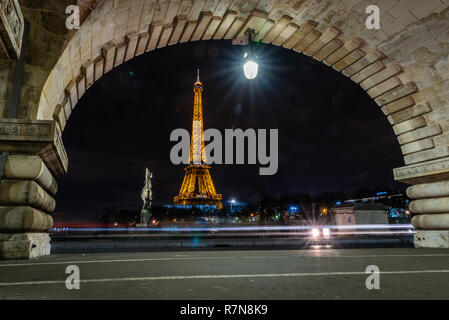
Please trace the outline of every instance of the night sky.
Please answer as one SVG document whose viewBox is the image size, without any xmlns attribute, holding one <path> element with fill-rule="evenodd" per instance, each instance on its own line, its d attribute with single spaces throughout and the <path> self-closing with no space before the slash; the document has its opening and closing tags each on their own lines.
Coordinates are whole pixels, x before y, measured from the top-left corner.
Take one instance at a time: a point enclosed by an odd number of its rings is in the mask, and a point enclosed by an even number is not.
<svg viewBox="0 0 449 320">
<path fill-rule="evenodd" d="M 270 45 L 261 45 L 257 48 L 260 61 L 259 76 L 251 81 L 244 79 L 241 63 L 244 47 L 232 46 L 230 41 L 206 41 L 189 43 L 161 49 L 139 56 L 111 71 L 89 89 L 77 105 L 62 136 L 69 158 L 69 173 L 58 179 L 57 211 L 63 211 L 68 219 L 90 220 L 104 212 L 106 208 L 138 210 L 141 206 L 140 193 L 144 180 L 145 166 L 154 172 L 154 204 L 171 203 L 178 192 L 184 175 L 184 167 L 171 164 L 169 156 L 170 149 L 175 143 L 169 140 L 171 131 L 177 128 L 191 129 L 193 106 L 193 87 L 197 68 L 201 68 L 201 80 L 204 84 L 203 101 L 205 128 L 216 128 L 223 132 L 228 128 L 279 128 L 279 170 L 275 176 L 258 176 L 259 165 L 214 165 L 210 171 L 217 190 L 225 200 L 232 198 L 246 202 L 256 200 L 261 190 L 277 195 L 298 192 L 317 195 L 323 192 L 341 191 L 350 192 L 358 188 L 381 186 L 397 188 L 402 186 L 393 181 L 392 169 L 403 165 L 403 160 L 398 143 L 391 127 L 380 109 L 360 87 L 336 71 L 304 55 Z"/>
</svg>

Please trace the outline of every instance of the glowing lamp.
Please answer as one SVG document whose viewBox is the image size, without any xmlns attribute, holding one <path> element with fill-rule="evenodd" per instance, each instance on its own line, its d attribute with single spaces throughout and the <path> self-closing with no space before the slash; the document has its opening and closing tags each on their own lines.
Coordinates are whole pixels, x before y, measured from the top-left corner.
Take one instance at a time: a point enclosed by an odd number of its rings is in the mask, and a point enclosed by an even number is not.
<svg viewBox="0 0 449 320">
<path fill-rule="evenodd" d="M 315 228 L 313 228 L 312 231 L 312 237 L 314 238 L 318 238 L 320 233 L 319 234 L 319 230 Z"/>
<path fill-rule="evenodd" d="M 258 73 L 258 64 L 253 57 L 253 59 L 249 58 L 251 59 L 247 59 L 243 66 L 244 74 L 247 79 L 251 80 L 255 78 L 257 78 L 256 77 Z"/>
</svg>

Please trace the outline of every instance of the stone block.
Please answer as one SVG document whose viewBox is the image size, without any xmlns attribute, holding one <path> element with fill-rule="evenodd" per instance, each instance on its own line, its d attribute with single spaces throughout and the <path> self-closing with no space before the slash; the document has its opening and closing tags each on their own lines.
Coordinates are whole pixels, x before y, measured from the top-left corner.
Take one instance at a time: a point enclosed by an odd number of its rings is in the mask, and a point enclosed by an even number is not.
<svg viewBox="0 0 449 320">
<path fill-rule="evenodd" d="M 150 37 L 147 46 L 146 50 L 147 52 L 156 49 L 159 38 L 163 28 L 163 26 L 162 22 L 154 22 L 151 24 L 150 31 Z"/>
<path fill-rule="evenodd" d="M 393 129 L 396 135 L 398 136 L 404 133 L 424 127 L 428 124 L 424 117 L 420 116 L 406 121 L 401 122 L 393 126 Z"/>
<path fill-rule="evenodd" d="M 173 26 L 171 25 L 165 25 L 162 30 L 161 33 L 158 44 L 157 43 L 157 48 L 161 48 L 166 47 L 169 39 L 173 30 Z"/>
<path fill-rule="evenodd" d="M 68 159 L 61 137 L 61 133 L 55 121 L 41 120 L 13 119 L 0 119 L 0 150 L 16 154 L 39 154 L 44 161 L 48 169 L 55 175 L 63 174 L 67 172 L 68 163 Z"/>
<path fill-rule="evenodd" d="M 245 23 L 246 19 L 242 17 L 236 17 L 228 30 L 225 34 L 224 39 L 232 39 L 235 35 L 241 28 L 244 23 Z M 189 39 L 185 40 L 188 41 L 188 40 Z"/>
<path fill-rule="evenodd" d="M 54 199 L 41 187 L 37 183 L 33 181 L 7 180 L 0 180 L 0 206 L 7 206 L 13 205 L 22 206 L 30 206 L 44 211 L 51 212 L 55 209 L 56 204 Z"/>
<path fill-rule="evenodd" d="M 213 37 L 215 40 L 222 39 L 232 24 L 234 20 L 237 15 L 237 11 L 229 10 L 228 10 L 225 15 L 222 21 Z"/>
<path fill-rule="evenodd" d="M 385 93 L 386 92 L 398 87 L 402 84 L 402 80 L 401 82 L 400 78 L 395 76 L 395 77 L 389 79 L 383 82 L 372 88 L 367 91 L 368 95 L 373 99 Z"/>
<path fill-rule="evenodd" d="M 126 41 L 127 47 L 126 45 L 125 61 L 128 61 L 135 57 L 136 50 L 139 37 L 139 36 L 137 32 L 133 32 L 135 33 L 128 34 L 126 37 Z"/>
<path fill-rule="evenodd" d="M 274 25 L 264 38 L 263 37 L 262 42 L 267 43 L 272 43 L 279 35 L 286 26 L 290 23 L 292 19 L 291 17 L 287 15 L 283 15 Z"/>
<path fill-rule="evenodd" d="M 354 38 L 349 41 L 345 43 L 342 47 L 329 56 L 324 60 L 324 63 L 329 66 L 333 65 L 350 53 L 355 50 L 359 48 L 362 44 L 362 40 L 358 38 Z"/>
<path fill-rule="evenodd" d="M 437 198 L 427 199 L 422 199 L 414 200 L 411 202 L 409 207 L 412 212 L 418 214 L 434 214 L 445 213 L 449 212 L 449 197 L 441 197 Z"/>
<path fill-rule="evenodd" d="M 363 58 L 358 60 L 358 61 L 351 65 L 342 72 L 345 76 L 350 77 L 354 76 L 355 75 L 371 65 L 372 64 L 379 60 L 383 58 L 383 54 L 376 50 L 365 56 Z M 358 81 L 352 80 L 356 82 Z M 380 65 L 377 66 L 380 67 Z"/>
<path fill-rule="evenodd" d="M 238 45 L 248 45 L 248 38 L 246 34 L 245 35 L 246 30 L 251 29 L 256 31 L 261 29 L 264 24 L 267 20 L 267 14 L 264 12 L 259 10 L 255 10 L 247 17 L 246 21 L 239 31 L 234 37 L 232 43 Z M 204 39 L 208 38 L 203 36 L 203 40 Z M 213 22 L 211 20 L 211 25 Z M 205 34 L 206 36 L 207 30 Z"/>
<path fill-rule="evenodd" d="M 52 228 L 53 224 L 53 220 L 51 216 L 47 214 L 36 209 L 32 208 L 28 206 L 0 206 L 0 232 L 34 232 L 47 231 Z"/>
<path fill-rule="evenodd" d="M 116 51 L 114 63 L 114 67 L 116 67 L 120 65 L 124 62 L 125 57 L 126 49 L 127 46 L 125 42 L 123 42 L 116 45 Z"/>
<path fill-rule="evenodd" d="M 393 63 L 385 69 L 377 73 L 365 80 L 360 84 L 363 89 L 367 90 L 392 77 L 402 72 L 402 68 L 398 65 L 394 63 Z"/>
<path fill-rule="evenodd" d="M 341 34 L 341 30 L 335 27 L 331 27 L 325 31 L 318 39 L 305 50 L 304 49 L 304 54 L 310 56 L 314 55 L 316 53 L 327 44 Z"/>
<path fill-rule="evenodd" d="M 392 90 L 385 93 L 379 97 L 376 98 L 375 101 L 379 106 L 383 106 L 387 104 L 389 104 L 402 98 L 412 94 L 418 91 L 417 87 L 415 83 L 411 82 L 400 86 Z"/>
<path fill-rule="evenodd" d="M 340 48 L 345 44 L 339 39 L 334 39 L 334 40 L 330 42 L 322 48 L 312 57 L 316 59 L 316 60 L 321 61 L 323 60 Z"/>
<path fill-rule="evenodd" d="M 381 62 L 380 61 L 370 65 L 353 76 L 350 79 L 356 83 L 359 83 L 377 73 L 384 69 L 385 69 L 385 65 Z"/>
<path fill-rule="evenodd" d="M 431 111 L 430 106 L 426 104 L 420 104 L 405 109 L 398 112 L 392 114 L 388 116 L 388 120 L 389 120 L 391 124 L 397 124 L 413 118 L 415 118 Z"/>
<path fill-rule="evenodd" d="M 305 23 L 295 32 L 288 38 L 288 40 L 283 43 L 283 47 L 287 49 L 291 49 L 301 40 L 315 28 L 318 24 L 315 22 L 311 20 L 310 20 Z"/>
<path fill-rule="evenodd" d="M 425 162 L 431 160 L 448 157 L 449 155 L 449 149 L 448 145 L 443 147 L 439 147 L 432 149 L 424 151 L 418 152 L 404 156 L 404 160 L 406 165 L 413 164 L 421 162 Z"/>
<path fill-rule="evenodd" d="M 0 259 L 27 259 L 36 258 L 49 255 L 51 250 L 50 237 L 45 233 L 0 233 Z"/>
<path fill-rule="evenodd" d="M 322 34 L 320 31 L 314 30 L 313 30 L 305 37 L 296 44 L 293 48 L 294 51 L 298 52 L 302 52 L 319 38 Z"/>
<path fill-rule="evenodd" d="M 8 158 L 4 167 L 4 174 L 3 178 L 13 180 L 33 180 L 40 184 L 44 188 L 51 193 L 54 194 L 57 192 L 58 187 L 57 183 L 43 161 L 40 156 L 24 155 L 10 155 Z"/>
<path fill-rule="evenodd" d="M 299 28 L 299 26 L 293 23 L 290 23 L 279 35 L 273 42 L 274 45 L 279 46 L 280 46 L 292 36 Z"/>
<path fill-rule="evenodd" d="M 449 248 L 449 230 L 432 230 L 434 231 L 426 230 L 418 230 L 414 236 L 414 244 L 415 248 Z"/>
<path fill-rule="evenodd" d="M 356 49 L 356 50 L 352 52 L 336 63 L 331 67 L 337 71 L 341 71 L 347 68 L 358 61 L 363 58 L 366 54 L 363 50 L 359 49 Z"/>
<path fill-rule="evenodd" d="M 105 74 L 109 72 L 109 71 L 113 69 L 114 65 L 116 51 L 116 47 L 115 46 L 112 42 L 109 42 L 104 45 L 103 50 L 103 54 L 105 62 L 104 65 L 104 72 Z"/>
<path fill-rule="evenodd" d="M 211 19 L 212 19 L 213 13 L 209 11 L 201 12 L 201 16 L 196 28 L 192 35 L 191 39 L 189 40 L 193 41 L 197 41 L 200 40 L 208 25 Z"/>
<path fill-rule="evenodd" d="M 411 223 L 416 229 L 429 230 L 449 230 L 449 213 L 443 214 L 439 214 L 425 214 L 415 215 L 412 219 Z"/>
<path fill-rule="evenodd" d="M 196 27 L 196 21 L 188 21 L 181 36 L 180 43 L 184 43 L 190 40 L 191 37 Z M 242 21 L 241 21 L 242 23 L 244 22 Z"/>
<path fill-rule="evenodd" d="M 214 15 L 211 19 L 211 20 L 202 37 L 203 40 L 210 40 L 214 34 L 218 27 L 221 21 L 221 17 L 215 16 Z"/>
<path fill-rule="evenodd" d="M 172 33 L 168 42 L 168 45 L 173 45 L 177 43 L 179 41 L 185 26 L 187 22 L 187 18 L 183 16 L 179 17 L 178 16 L 175 20 L 175 27 Z"/>
<path fill-rule="evenodd" d="M 399 136 L 398 135 L 398 140 L 401 145 L 404 144 L 423 139 L 441 134 L 441 127 L 438 125 L 430 125 L 425 127 L 405 133 Z"/>
<path fill-rule="evenodd" d="M 432 138 L 428 138 L 424 139 L 408 143 L 401 146 L 402 153 L 405 155 L 410 154 L 417 152 L 434 148 L 435 146 L 434 142 Z"/>
<path fill-rule="evenodd" d="M 275 22 L 272 20 L 267 20 L 259 31 L 256 35 L 254 40 L 257 41 L 261 41 L 268 33 L 273 27 Z"/>
<path fill-rule="evenodd" d="M 449 181 L 439 181 L 437 182 L 420 184 L 411 186 L 407 189 L 407 196 L 412 199 L 438 198 L 441 197 L 449 197 Z"/>
<path fill-rule="evenodd" d="M 410 165 L 394 169 L 394 180 L 402 182 L 408 184 L 419 184 L 436 182 L 441 181 L 449 180 L 449 158 L 440 159 L 412 165 Z"/>
<path fill-rule="evenodd" d="M 382 112 L 387 116 L 391 114 L 399 111 L 412 106 L 416 104 L 414 100 L 411 96 L 407 96 L 403 98 L 389 104 L 383 107 L 382 108 Z"/>
<path fill-rule="evenodd" d="M 104 64 L 105 62 L 104 57 L 100 56 L 96 58 L 94 62 L 94 74 L 95 72 L 94 80 L 97 81 L 103 76 L 104 70 Z"/>
</svg>

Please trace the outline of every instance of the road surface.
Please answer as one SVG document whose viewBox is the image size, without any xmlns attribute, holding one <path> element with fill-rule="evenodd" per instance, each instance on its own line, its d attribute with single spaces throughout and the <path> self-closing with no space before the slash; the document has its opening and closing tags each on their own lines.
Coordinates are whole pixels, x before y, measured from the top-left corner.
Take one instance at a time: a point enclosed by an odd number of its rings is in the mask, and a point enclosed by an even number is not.
<svg viewBox="0 0 449 320">
<path fill-rule="evenodd" d="M 380 249 L 330 249 L 317 248 L 308 250 L 223 250 L 115 253 L 59 254 L 35 260 L 0 261 L 0 299 L 283 299 L 449 299 L 449 250 L 443 249 L 386 248 Z M 380 270 L 380 290 L 367 290 L 365 283 L 368 276 L 365 272 L 368 265 L 377 265 Z M 66 289 L 66 268 L 70 265 L 76 265 L 80 271 L 80 290 L 70 290 Z"/>
</svg>

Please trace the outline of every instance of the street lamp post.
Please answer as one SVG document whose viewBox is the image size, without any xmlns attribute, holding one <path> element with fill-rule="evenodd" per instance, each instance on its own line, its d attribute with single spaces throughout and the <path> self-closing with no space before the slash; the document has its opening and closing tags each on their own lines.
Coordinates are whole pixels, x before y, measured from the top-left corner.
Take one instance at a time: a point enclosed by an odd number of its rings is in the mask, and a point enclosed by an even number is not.
<svg viewBox="0 0 449 320">
<path fill-rule="evenodd" d="M 243 68 L 245 77 L 250 80 L 255 79 L 258 73 L 258 66 L 257 57 L 254 53 L 253 41 L 252 40 L 255 35 L 255 34 L 254 30 L 250 29 L 248 29 L 244 34 L 248 36 L 248 40 L 249 52 L 246 52 L 244 56 L 244 61 Z"/>
<path fill-rule="evenodd" d="M 233 199 L 229 201 L 230 203 L 230 209 L 232 215 L 233 212 L 232 206 L 235 202 L 235 199 Z"/>
</svg>

